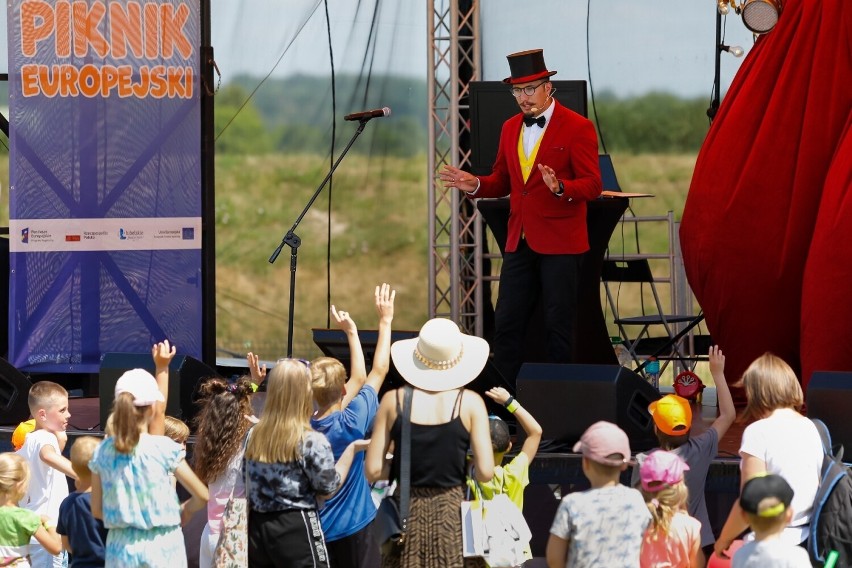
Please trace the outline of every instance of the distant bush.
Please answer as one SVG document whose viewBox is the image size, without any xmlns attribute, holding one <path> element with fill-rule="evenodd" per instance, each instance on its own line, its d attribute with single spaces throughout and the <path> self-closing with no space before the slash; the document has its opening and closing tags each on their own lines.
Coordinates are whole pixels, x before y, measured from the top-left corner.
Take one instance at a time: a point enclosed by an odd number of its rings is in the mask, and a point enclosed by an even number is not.
<svg viewBox="0 0 852 568">
<path fill-rule="evenodd" d="M 694 153 L 700 149 L 708 129 L 706 110 L 709 101 L 705 99 L 683 99 L 667 93 L 650 93 L 639 97 L 619 99 L 606 94 L 595 100 L 599 122 L 598 127 L 610 152 L 649 153 Z"/>
<path fill-rule="evenodd" d="M 249 93 L 257 87 L 260 79 L 238 75 L 216 98 L 216 128 L 219 133 L 227 122 L 234 119 L 217 142 L 217 151 L 223 153 L 246 154 L 268 151 L 328 154 L 331 141 L 331 98 L 330 81 L 324 77 L 304 76 L 266 80 L 249 101 Z M 705 99 L 684 99 L 668 93 L 653 93 L 623 99 L 605 91 L 596 97 L 598 127 L 608 151 L 637 154 L 658 153 L 695 153 L 701 147 L 708 128 Z M 390 106 L 393 115 L 369 125 L 360 139 L 352 148 L 352 152 L 366 154 L 377 152 L 387 156 L 408 157 L 428 152 L 428 128 L 427 87 L 425 81 L 402 77 L 372 77 L 369 82 L 354 76 L 337 77 L 336 150 L 341 150 L 355 127 L 341 118 L 352 111 Z M 596 119 L 589 104 L 590 119 Z"/>
</svg>

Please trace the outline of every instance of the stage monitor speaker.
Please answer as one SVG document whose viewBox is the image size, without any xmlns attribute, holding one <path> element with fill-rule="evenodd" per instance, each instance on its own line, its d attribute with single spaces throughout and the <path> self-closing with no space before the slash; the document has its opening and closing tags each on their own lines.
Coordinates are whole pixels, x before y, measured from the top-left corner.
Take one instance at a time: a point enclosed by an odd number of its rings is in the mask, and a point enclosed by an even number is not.
<svg viewBox="0 0 852 568">
<path fill-rule="evenodd" d="M 848 417 L 852 404 L 852 372 L 836 372 L 816 371 L 812 375 L 807 387 L 806 399 L 808 417 L 821 419 L 828 428 L 832 438 L 833 445 L 843 444 L 845 451 L 844 457 L 847 461 L 852 455 L 852 424 Z"/>
<path fill-rule="evenodd" d="M 590 425 L 601 420 L 615 423 L 628 434 L 633 452 L 649 449 L 657 445 L 652 418 L 648 410 L 649 404 L 661 397 L 655 389 L 632 370 L 616 365 L 585 365 L 526 363 L 520 369 L 517 382 L 517 399 L 543 427 L 543 440 L 549 440 L 553 450 L 570 452 L 573 445 Z"/>
<path fill-rule="evenodd" d="M 192 422 L 198 410 L 196 403 L 198 384 L 204 379 L 215 376 L 221 376 L 212 368 L 191 356 L 175 356 L 170 365 L 169 372 L 169 393 L 166 410 L 167 415 L 179 418 L 192 428 Z M 127 353 L 106 353 L 101 362 L 99 378 L 100 420 L 101 429 L 104 428 L 113 403 L 115 385 L 118 379 L 125 371 L 136 368 L 142 368 L 153 374 L 155 370 L 151 354 Z"/>
<path fill-rule="evenodd" d="M 6 360 L 0 357 L 0 424 L 17 426 L 21 422 L 29 419 L 28 393 L 32 383 L 19 371 Z"/>
</svg>

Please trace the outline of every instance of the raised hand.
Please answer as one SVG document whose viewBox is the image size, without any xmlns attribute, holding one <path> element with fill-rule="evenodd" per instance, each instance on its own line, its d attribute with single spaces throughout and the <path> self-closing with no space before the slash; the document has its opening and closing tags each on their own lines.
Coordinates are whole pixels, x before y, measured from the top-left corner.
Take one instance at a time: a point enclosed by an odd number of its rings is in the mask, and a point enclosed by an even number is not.
<svg viewBox="0 0 852 568">
<path fill-rule="evenodd" d="M 251 382 L 258 386 L 265 380 L 267 372 L 266 363 L 260 366 L 259 361 L 259 356 L 248 351 L 247 356 L 247 360 L 251 377 Z"/>
<path fill-rule="evenodd" d="M 338 311 L 333 304 L 331 307 L 331 313 L 339 328 L 347 333 L 357 333 L 357 327 L 347 311 Z"/>
<path fill-rule="evenodd" d="M 170 344 L 169 340 L 165 339 L 164 341 L 154 344 L 152 348 L 152 356 L 156 368 L 160 369 L 161 368 L 167 367 L 176 354 L 176 347 Z"/>
<path fill-rule="evenodd" d="M 376 286 L 375 293 L 375 303 L 380 319 L 388 322 L 392 321 L 394 314 L 394 310 L 395 290 L 392 289 L 389 284 L 384 283 L 380 286 Z"/>
<path fill-rule="evenodd" d="M 447 164 L 438 174 L 443 183 L 445 188 L 451 187 L 455 187 L 465 192 L 474 192 L 478 186 L 478 181 L 476 177 L 460 169 Z"/>
<path fill-rule="evenodd" d="M 710 347 L 708 355 L 710 372 L 713 377 L 722 376 L 724 375 L 725 357 L 721 349 L 717 344 Z"/>
<path fill-rule="evenodd" d="M 505 405 L 506 401 L 510 398 L 510 393 L 505 389 L 501 387 L 494 387 L 485 392 L 485 395 L 501 405 Z"/>
</svg>

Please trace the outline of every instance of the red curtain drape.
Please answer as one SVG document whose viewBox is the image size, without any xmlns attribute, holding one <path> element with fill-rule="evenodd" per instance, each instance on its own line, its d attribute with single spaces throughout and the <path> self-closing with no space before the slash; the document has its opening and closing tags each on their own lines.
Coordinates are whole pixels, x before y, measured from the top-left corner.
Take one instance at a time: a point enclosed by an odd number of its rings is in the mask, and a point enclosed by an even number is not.
<svg viewBox="0 0 852 568">
<path fill-rule="evenodd" d="M 726 375 L 730 383 L 737 380 L 751 361 L 768 350 L 782 357 L 801 375 L 805 386 L 814 370 L 852 370 L 852 353 L 845 346 L 852 331 L 852 246 L 852 197 L 848 197 L 852 176 L 852 5 L 849 0 L 786 0 L 776 28 L 756 42 L 729 89 L 700 152 L 682 218 L 680 237 L 688 280 L 705 314 L 708 330 L 727 355 Z"/>
</svg>

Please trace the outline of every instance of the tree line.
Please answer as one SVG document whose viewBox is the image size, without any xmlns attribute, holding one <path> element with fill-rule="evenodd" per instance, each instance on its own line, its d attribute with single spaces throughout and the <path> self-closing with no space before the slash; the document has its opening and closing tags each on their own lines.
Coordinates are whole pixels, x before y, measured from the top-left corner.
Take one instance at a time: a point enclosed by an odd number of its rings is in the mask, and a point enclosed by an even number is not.
<svg viewBox="0 0 852 568">
<path fill-rule="evenodd" d="M 216 100 L 217 151 L 223 153 L 309 152 L 327 154 L 330 148 L 332 121 L 330 80 L 322 77 L 300 76 L 266 81 L 257 89 L 260 79 L 241 75 L 223 87 Z M 594 103 L 599 131 L 608 151 L 632 153 L 696 153 L 701 145 L 708 129 L 707 108 L 710 99 L 699 98 L 685 99 L 668 93 L 654 92 L 623 99 L 608 91 L 598 95 Z M 363 136 L 368 142 L 359 141 L 351 150 L 357 153 L 377 153 L 405 157 L 428 152 L 427 86 L 425 81 L 413 78 L 382 76 L 367 81 L 356 76 L 336 77 L 337 107 L 336 149 L 340 151 L 355 126 L 342 120 L 342 116 L 351 112 L 387 106 L 392 109 L 392 121 L 368 128 Z M 591 99 L 589 105 L 590 118 L 595 119 Z"/>
<path fill-rule="evenodd" d="M 406 157 L 425 153 L 429 150 L 427 83 L 422 79 L 386 75 L 367 77 L 342 75 L 335 78 L 336 108 L 332 115 L 331 80 L 325 77 L 302 75 L 264 80 L 258 77 L 238 74 L 214 95 L 216 151 L 223 154 L 316 153 L 327 155 L 331 149 L 332 127 L 335 126 L 335 152 L 340 152 L 354 130 L 354 123 L 343 122 L 342 116 L 353 112 L 387 106 L 392 109 L 392 119 L 379 125 L 369 125 L 351 151 L 357 153 Z M 701 146 L 708 128 L 707 110 L 709 98 L 682 98 L 669 93 L 657 92 L 622 98 L 611 92 L 604 92 L 589 100 L 589 116 L 597 124 L 601 138 L 609 152 L 640 153 L 696 153 Z M 8 100 L 6 83 L 0 83 L 0 100 Z M 0 152 L 7 152 L 6 145 L 0 145 Z M 337 117 L 333 125 L 330 116 Z"/>
</svg>

